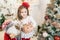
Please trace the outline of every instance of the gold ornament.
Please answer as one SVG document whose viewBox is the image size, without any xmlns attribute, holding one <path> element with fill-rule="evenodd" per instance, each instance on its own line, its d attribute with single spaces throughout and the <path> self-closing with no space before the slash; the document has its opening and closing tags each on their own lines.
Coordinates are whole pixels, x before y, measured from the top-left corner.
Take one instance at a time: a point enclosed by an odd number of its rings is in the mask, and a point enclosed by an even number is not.
<svg viewBox="0 0 60 40">
<path fill-rule="evenodd" d="M 23 2 L 26 0 L 21 0 Z"/>
<path fill-rule="evenodd" d="M 60 18 L 60 14 L 56 14 L 56 16 L 59 20 Z"/>
</svg>

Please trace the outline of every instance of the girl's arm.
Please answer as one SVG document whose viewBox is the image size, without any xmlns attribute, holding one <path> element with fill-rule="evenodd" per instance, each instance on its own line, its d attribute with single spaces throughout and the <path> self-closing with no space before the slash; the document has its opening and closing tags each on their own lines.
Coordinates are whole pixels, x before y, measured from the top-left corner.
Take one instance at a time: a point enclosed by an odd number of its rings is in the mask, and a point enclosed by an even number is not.
<svg viewBox="0 0 60 40">
<path fill-rule="evenodd" d="M 34 19 L 31 17 L 30 16 L 31 23 L 32 21 L 32 26 L 34 27 L 33 32 L 34 30 L 34 34 L 37 33 L 37 26 L 38 26 Z"/>
<path fill-rule="evenodd" d="M 37 27 L 37 23 L 35 21 L 31 16 L 30 18 L 31 23 L 32 22 L 33 27 Z"/>
<path fill-rule="evenodd" d="M 9 35 L 11 39 L 15 38 L 16 35 L 12 33 L 10 34 Z"/>
</svg>

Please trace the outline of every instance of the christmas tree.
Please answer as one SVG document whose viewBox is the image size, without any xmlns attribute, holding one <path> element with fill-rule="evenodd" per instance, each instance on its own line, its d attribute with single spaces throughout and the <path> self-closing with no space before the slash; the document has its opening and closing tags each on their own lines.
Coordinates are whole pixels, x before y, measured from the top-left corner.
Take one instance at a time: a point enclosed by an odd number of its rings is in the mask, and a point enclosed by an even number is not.
<svg viewBox="0 0 60 40">
<path fill-rule="evenodd" d="M 5 21 L 5 17 L 2 13 L 0 16 L 0 31 L 2 27 L 1 27 L 4 21 Z"/>
<path fill-rule="evenodd" d="M 48 7 L 46 9 L 46 16 L 44 17 L 45 21 L 42 25 L 40 29 L 39 30 L 39 34 L 40 36 L 39 36 L 38 40 L 42 40 L 41 39 L 40 35 L 41 36 L 43 36 L 44 40 L 60 40 L 60 0 L 51 0 L 51 4 L 47 4 Z"/>
</svg>

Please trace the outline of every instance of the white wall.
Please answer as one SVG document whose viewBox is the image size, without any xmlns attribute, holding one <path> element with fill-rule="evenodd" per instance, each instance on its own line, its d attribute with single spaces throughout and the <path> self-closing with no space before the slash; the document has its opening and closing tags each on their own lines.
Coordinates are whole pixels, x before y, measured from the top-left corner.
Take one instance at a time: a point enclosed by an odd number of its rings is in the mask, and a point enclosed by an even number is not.
<svg viewBox="0 0 60 40">
<path fill-rule="evenodd" d="M 44 22 L 44 18 L 47 5 L 48 4 L 50 3 L 50 0 L 39 0 L 39 4 L 37 5 L 35 5 L 31 6 L 32 11 L 31 14 L 34 18 L 38 24 L 39 25 L 40 25 Z"/>
</svg>

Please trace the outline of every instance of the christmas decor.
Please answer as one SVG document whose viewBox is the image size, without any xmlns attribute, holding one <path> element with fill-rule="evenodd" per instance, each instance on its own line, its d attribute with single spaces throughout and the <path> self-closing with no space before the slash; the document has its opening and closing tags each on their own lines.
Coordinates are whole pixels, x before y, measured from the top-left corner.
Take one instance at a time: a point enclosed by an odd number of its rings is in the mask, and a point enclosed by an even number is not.
<svg viewBox="0 0 60 40">
<path fill-rule="evenodd" d="M 42 39 L 47 40 L 60 40 L 60 0 L 52 0 L 54 1 L 50 0 L 52 1 L 51 4 L 46 5 L 48 6 L 46 9 L 46 16 L 44 18 L 45 20 L 41 27 L 40 26 L 39 32 L 40 36 L 39 34 L 38 38 L 40 40 L 42 36 Z"/>
<path fill-rule="evenodd" d="M 0 19 L 0 31 L 2 28 L 2 24 L 5 20 L 5 18 L 3 14 L 1 14 Z"/>
<path fill-rule="evenodd" d="M 55 35 L 54 38 L 54 40 L 60 40 L 60 36 Z"/>
</svg>

